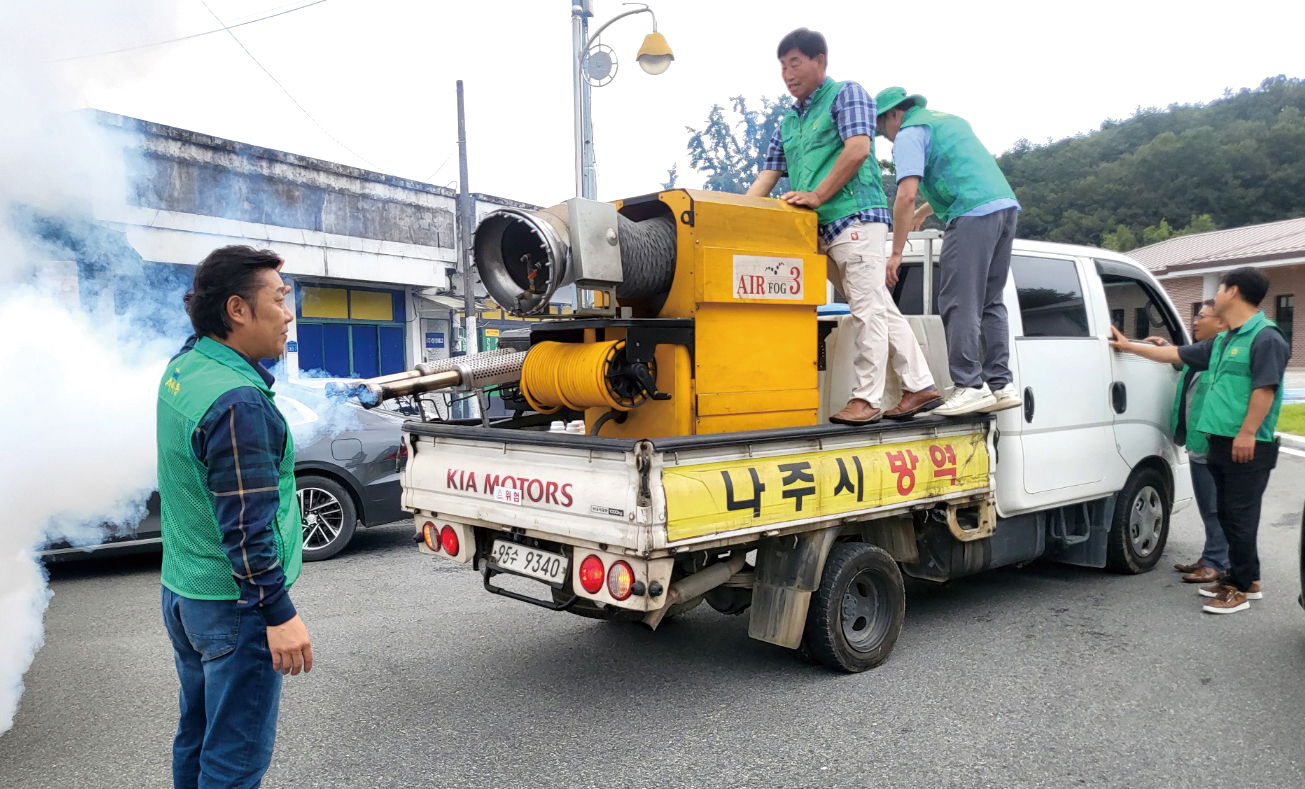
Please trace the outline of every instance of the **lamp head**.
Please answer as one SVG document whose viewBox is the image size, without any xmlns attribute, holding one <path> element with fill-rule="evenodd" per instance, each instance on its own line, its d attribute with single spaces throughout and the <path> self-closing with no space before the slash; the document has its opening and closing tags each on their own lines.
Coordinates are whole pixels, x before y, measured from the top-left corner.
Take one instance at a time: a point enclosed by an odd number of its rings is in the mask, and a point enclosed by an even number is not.
<svg viewBox="0 0 1305 789">
<path fill-rule="evenodd" d="M 660 33 L 655 31 L 647 35 L 636 57 L 637 62 L 644 71 L 651 75 L 658 75 L 664 73 L 669 67 L 675 58 L 664 36 Z"/>
</svg>

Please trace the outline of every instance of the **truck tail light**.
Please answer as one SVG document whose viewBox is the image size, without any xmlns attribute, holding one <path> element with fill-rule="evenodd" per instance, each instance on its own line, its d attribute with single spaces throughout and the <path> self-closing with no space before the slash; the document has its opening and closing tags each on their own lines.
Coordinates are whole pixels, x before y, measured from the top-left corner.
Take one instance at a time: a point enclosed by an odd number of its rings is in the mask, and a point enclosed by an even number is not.
<svg viewBox="0 0 1305 789">
<path fill-rule="evenodd" d="M 434 523 L 428 521 L 424 524 L 422 533 L 425 544 L 432 552 L 439 552 L 441 543 L 440 534 Z"/>
<path fill-rule="evenodd" d="M 456 531 L 450 525 L 446 525 L 440 530 L 439 539 L 441 544 L 445 552 L 451 557 L 455 557 L 459 554 L 460 546 L 459 539 Z"/>
<path fill-rule="evenodd" d="M 634 580 L 634 575 L 630 565 L 623 561 L 617 561 L 612 564 L 607 574 L 607 588 L 612 597 L 620 602 L 630 597 Z"/>
<path fill-rule="evenodd" d="M 581 563 L 579 570 L 580 582 L 585 591 L 590 594 L 596 594 L 602 589 L 605 579 L 605 569 L 601 560 L 596 555 L 588 555 Z"/>
</svg>

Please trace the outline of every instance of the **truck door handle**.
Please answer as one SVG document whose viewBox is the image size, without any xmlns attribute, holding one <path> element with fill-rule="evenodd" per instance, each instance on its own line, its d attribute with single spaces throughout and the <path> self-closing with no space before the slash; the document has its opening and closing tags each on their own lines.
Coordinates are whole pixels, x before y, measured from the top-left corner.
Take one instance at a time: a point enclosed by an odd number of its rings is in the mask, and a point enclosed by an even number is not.
<svg viewBox="0 0 1305 789">
<path fill-rule="evenodd" d="M 1034 395 L 1031 387 L 1025 387 L 1023 394 L 1023 406 L 1026 423 L 1031 423 L 1033 419 L 1035 407 Z"/>
<path fill-rule="evenodd" d="M 1127 392 L 1125 383 L 1117 381 L 1112 384 L 1111 391 L 1111 398 L 1113 410 L 1118 414 L 1123 414 L 1127 408 Z"/>
</svg>

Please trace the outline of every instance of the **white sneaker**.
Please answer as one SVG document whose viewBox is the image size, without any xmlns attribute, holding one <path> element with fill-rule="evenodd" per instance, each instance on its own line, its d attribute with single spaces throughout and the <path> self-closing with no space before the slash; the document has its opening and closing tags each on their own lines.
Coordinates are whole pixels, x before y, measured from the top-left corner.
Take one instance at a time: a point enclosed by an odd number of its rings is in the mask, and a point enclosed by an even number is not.
<svg viewBox="0 0 1305 789">
<path fill-rule="evenodd" d="M 956 387 L 942 405 L 931 412 L 943 416 L 956 416 L 991 410 L 996 405 L 997 401 L 986 384 L 978 388 L 962 387 Z"/>
<path fill-rule="evenodd" d="M 1013 383 L 1008 383 L 1001 388 L 991 391 L 996 403 L 993 406 L 984 410 L 991 413 L 1017 407 L 1022 405 L 1022 398 Z"/>
</svg>

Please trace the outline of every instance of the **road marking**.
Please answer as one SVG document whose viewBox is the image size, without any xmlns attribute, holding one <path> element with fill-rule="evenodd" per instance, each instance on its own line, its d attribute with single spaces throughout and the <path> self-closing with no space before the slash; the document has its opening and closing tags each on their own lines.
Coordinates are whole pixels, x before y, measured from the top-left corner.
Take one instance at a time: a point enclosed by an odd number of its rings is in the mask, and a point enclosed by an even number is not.
<svg viewBox="0 0 1305 789">
<path fill-rule="evenodd" d="M 1300 457 L 1305 458 L 1305 451 L 1280 446 L 1279 449 L 1280 452 Z"/>
</svg>

